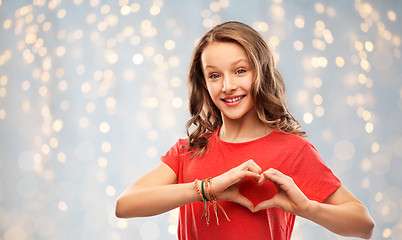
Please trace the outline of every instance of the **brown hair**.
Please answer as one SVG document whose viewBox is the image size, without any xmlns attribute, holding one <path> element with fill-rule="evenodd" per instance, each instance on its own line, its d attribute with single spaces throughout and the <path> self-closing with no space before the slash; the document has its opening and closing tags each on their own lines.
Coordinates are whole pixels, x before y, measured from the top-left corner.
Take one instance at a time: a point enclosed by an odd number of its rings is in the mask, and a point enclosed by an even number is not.
<svg viewBox="0 0 402 240">
<path fill-rule="evenodd" d="M 286 106 L 285 91 L 285 85 L 282 77 L 275 67 L 273 56 L 271 51 L 261 35 L 248 25 L 238 22 L 231 21 L 216 26 L 204 35 L 199 42 L 194 51 L 188 77 L 189 93 L 189 109 L 191 117 L 186 126 L 189 145 L 183 147 L 191 150 L 194 156 L 200 156 L 205 152 L 208 142 L 208 137 L 215 130 L 222 125 L 222 119 L 220 111 L 215 105 L 211 99 L 205 85 L 205 80 L 202 68 L 201 56 L 205 48 L 212 42 L 233 42 L 239 44 L 246 52 L 255 72 L 255 79 L 251 90 L 251 94 L 255 104 L 256 111 L 260 120 L 270 128 L 287 133 L 295 133 L 305 137 L 305 132 L 301 130 L 300 124 L 289 112 Z M 196 126 L 190 135 L 190 128 Z"/>
</svg>

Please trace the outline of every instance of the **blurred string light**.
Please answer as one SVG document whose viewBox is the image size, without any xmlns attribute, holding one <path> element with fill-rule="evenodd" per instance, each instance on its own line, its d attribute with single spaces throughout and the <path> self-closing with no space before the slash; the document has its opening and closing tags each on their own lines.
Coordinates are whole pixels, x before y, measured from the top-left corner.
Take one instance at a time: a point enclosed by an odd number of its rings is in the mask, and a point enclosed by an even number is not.
<svg viewBox="0 0 402 240">
<path fill-rule="evenodd" d="M 402 179 L 398 171 L 402 166 L 402 137 L 398 127 L 402 121 L 401 48 L 401 32 L 398 25 L 401 17 L 402 7 L 397 0 L 381 6 L 374 1 L 357 0 L 347 3 L 330 3 L 323 1 L 300 3 L 298 9 L 283 0 L 251 1 L 246 4 L 227 0 L 207 1 L 195 4 L 182 1 L 167 2 L 160 0 L 146 2 L 122 0 L 112 3 L 98 0 L 82 1 L 42 0 L 6 2 L 0 0 L 0 122 L 2 133 L 0 171 L 0 239 L 123 239 L 127 237 L 145 239 L 176 239 L 178 209 L 154 218 L 127 220 L 114 218 L 114 201 L 118 194 L 133 181 L 158 163 L 158 159 L 178 137 L 183 137 L 183 127 L 187 118 L 186 73 L 190 56 L 194 46 L 205 31 L 223 21 L 238 20 L 246 22 L 262 34 L 269 43 L 281 72 L 286 74 L 286 81 L 294 114 L 308 130 L 311 140 L 319 143 L 321 155 L 368 206 L 376 222 L 375 239 L 400 239 L 402 235 L 401 209 Z M 319 233 L 305 221 L 297 220 L 293 239 L 323 239 L 328 233 L 324 231 Z M 311 8 L 302 7 L 301 4 L 309 4 Z M 245 9 L 256 14 L 245 14 Z"/>
</svg>

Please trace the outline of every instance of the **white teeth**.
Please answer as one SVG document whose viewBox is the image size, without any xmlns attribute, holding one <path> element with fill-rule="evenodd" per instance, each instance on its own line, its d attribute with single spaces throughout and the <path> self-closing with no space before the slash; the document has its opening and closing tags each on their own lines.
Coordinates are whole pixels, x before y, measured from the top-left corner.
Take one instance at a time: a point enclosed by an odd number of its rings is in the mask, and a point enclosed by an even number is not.
<svg viewBox="0 0 402 240">
<path fill-rule="evenodd" d="M 228 99 L 224 99 L 224 101 L 231 103 L 232 103 L 239 100 L 245 96 L 239 96 L 239 97 Z"/>
</svg>

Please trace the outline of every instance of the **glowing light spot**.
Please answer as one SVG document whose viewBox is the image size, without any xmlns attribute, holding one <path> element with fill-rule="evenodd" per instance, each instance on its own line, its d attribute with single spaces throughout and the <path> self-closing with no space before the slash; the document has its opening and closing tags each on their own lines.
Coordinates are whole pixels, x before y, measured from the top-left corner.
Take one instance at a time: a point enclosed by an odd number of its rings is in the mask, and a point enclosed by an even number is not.
<svg viewBox="0 0 402 240">
<path fill-rule="evenodd" d="M 114 108 L 116 104 L 116 99 L 112 97 L 108 97 L 105 102 L 106 107 L 109 108 Z"/>
<path fill-rule="evenodd" d="M 60 19 L 64 18 L 66 16 L 67 12 L 65 9 L 60 9 L 57 13 L 57 17 Z"/>
<path fill-rule="evenodd" d="M 0 98 L 4 98 L 5 97 L 7 93 L 7 89 L 3 87 L 1 87 L 0 90 Z"/>
<path fill-rule="evenodd" d="M 274 48 L 278 46 L 280 42 L 279 38 L 277 36 L 273 36 L 269 38 L 268 41 L 270 45 L 270 46 Z"/>
<path fill-rule="evenodd" d="M 154 97 L 150 98 L 147 100 L 147 106 L 151 108 L 156 108 L 158 105 L 158 99 Z"/>
<path fill-rule="evenodd" d="M 105 191 L 108 196 L 115 196 L 116 192 L 115 188 L 112 186 L 107 186 Z"/>
<path fill-rule="evenodd" d="M 377 153 L 380 149 L 380 147 L 378 143 L 376 142 L 375 142 L 371 145 L 371 149 L 372 153 Z"/>
<path fill-rule="evenodd" d="M 173 50 L 175 47 L 175 42 L 172 40 L 167 40 L 164 45 L 165 47 L 165 49 L 169 50 Z"/>
<path fill-rule="evenodd" d="M 133 3 L 130 7 L 132 12 L 134 12 L 134 13 L 139 11 L 141 7 L 141 5 L 137 3 Z"/>
<path fill-rule="evenodd" d="M 105 60 L 111 64 L 115 64 L 118 61 L 119 57 L 116 52 L 115 52 L 111 50 L 110 51 L 106 51 L 105 54 Z"/>
<path fill-rule="evenodd" d="M 126 229 L 128 227 L 128 223 L 127 220 L 123 219 L 118 219 L 117 223 L 117 227 L 120 229 Z"/>
<path fill-rule="evenodd" d="M 2 120 L 6 118 L 6 111 L 4 109 L 0 109 L 0 120 Z"/>
<path fill-rule="evenodd" d="M 81 90 L 83 93 L 87 93 L 91 90 L 91 86 L 90 83 L 86 82 L 84 82 L 81 86 Z"/>
<path fill-rule="evenodd" d="M 172 105 L 174 108 L 178 108 L 182 107 L 183 103 L 183 100 L 181 98 L 177 97 L 175 97 L 172 101 Z"/>
<path fill-rule="evenodd" d="M 370 64 L 366 59 L 362 59 L 360 63 L 361 68 L 364 70 L 369 71 L 371 69 L 371 65 Z"/>
<path fill-rule="evenodd" d="M 147 153 L 148 157 L 152 158 L 156 157 L 158 153 L 156 148 L 155 147 L 151 147 L 147 149 Z"/>
<path fill-rule="evenodd" d="M 98 165 L 103 168 L 105 168 L 108 164 L 108 162 L 106 158 L 104 157 L 100 157 L 98 160 Z"/>
<path fill-rule="evenodd" d="M 93 102 L 89 102 L 86 106 L 86 111 L 89 113 L 93 113 L 95 111 L 96 107 L 96 106 Z"/>
<path fill-rule="evenodd" d="M 59 201 L 58 206 L 59 210 L 64 212 L 68 210 L 68 206 L 66 202 L 62 201 Z"/>
<path fill-rule="evenodd" d="M 303 42 L 299 40 L 297 40 L 293 43 L 293 48 L 294 46 L 295 50 L 300 51 L 302 51 L 304 46 Z"/>
<path fill-rule="evenodd" d="M 109 132 L 110 128 L 110 127 L 109 123 L 105 122 L 103 122 L 99 125 L 99 129 L 102 133 L 106 133 Z"/>
<path fill-rule="evenodd" d="M 173 77 L 170 82 L 171 86 L 176 88 L 180 86 L 181 84 L 181 79 L 177 77 Z"/>
<path fill-rule="evenodd" d="M 362 115 L 362 116 L 365 121 L 369 121 L 371 119 L 372 115 L 369 111 L 365 110 Z"/>
<path fill-rule="evenodd" d="M 271 12 L 273 12 L 276 16 L 281 17 L 283 17 L 285 14 L 285 10 L 279 5 L 272 5 L 270 8 Z"/>
<path fill-rule="evenodd" d="M 221 6 L 220 6 L 219 2 L 214 2 L 210 3 L 209 8 L 212 10 L 210 11 L 216 12 L 220 11 Z"/>
<path fill-rule="evenodd" d="M 153 59 L 154 63 L 159 65 L 163 63 L 164 59 L 163 55 L 159 54 L 156 54 Z"/>
<path fill-rule="evenodd" d="M 322 51 L 325 50 L 326 46 L 325 42 L 321 40 L 317 39 L 314 39 L 312 44 L 314 48 L 315 47 L 317 49 Z"/>
<path fill-rule="evenodd" d="M 321 105 L 323 101 L 323 99 L 321 95 L 316 94 L 315 96 L 314 94 L 313 101 L 316 105 Z"/>
<path fill-rule="evenodd" d="M 363 189 L 368 189 L 370 186 L 370 179 L 366 178 L 364 179 L 363 180 L 361 185 Z"/>
<path fill-rule="evenodd" d="M 322 117 L 325 113 L 325 109 L 321 106 L 319 106 L 315 108 L 315 113 L 317 117 Z"/>
<path fill-rule="evenodd" d="M 82 128 L 87 128 L 89 125 L 89 119 L 85 117 L 81 117 L 79 120 L 79 126 Z"/>
<path fill-rule="evenodd" d="M 176 225 L 172 224 L 174 225 L 169 225 L 168 230 L 169 234 L 173 235 L 177 235 L 177 225 Z"/>
<path fill-rule="evenodd" d="M 64 56 L 66 52 L 66 48 L 64 46 L 60 46 L 56 48 L 56 54 L 59 58 L 60 57 Z"/>
<path fill-rule="evenodd" d="M 316 12 L 322 14 L 325 12 L 325 6 L 321 3 L 316 3 L 314 6 Z"/>
<path fill-rule="evenodd" d="M 392 230 L 389 228 L 387 228 L 383 230 L 382 235 L 384 238 L 388 238 L 391 237 L 392 233 Z"/>
<path fill-rule="evenodd" d="M 13 22 L 9 19 L 6 19 L 3 23 L 3 28 L 6 30 L 10 28 L 12 23 Z"/>
<path fill-rule="evenodd" d="M 101 148 L 103 152 L 107 153 L 111 151 L 111 147 L 112 148 L 110 143 L 108 142 L 104 142 L 103 144 L 102 142 Z"/>
<path fill-rule="evenodd" d="M 110 5 L 105 4 L 105 6 L 104 4 L 101 8 L 101 13 L 104 14 L 108 14 L 109 13 L 111 9 Z"/>
<path fill-rule="evenodd" d="M 365 126 L 365 129 L 367 133 L 372 133 L 374 131 L 374 127 L 373 123 L 369 122 L 367 122 Z"/>
<path fill-rule="evenodd" d="M 374 46 L 372 42 L 368 41 L 366 41 L 365 44 L 365 48 L 368 52 L 372 52 L 374 48 Z"/>
<path fill-rule="evenodd" d="M 59 143 L 58 144 L 58 140 L 54 137 L 52 137 L 49 141 L 49 143 L 50 147 L 55 148 L 57 148 Z"/>
<path fill-rule="evenodd" d="M 152 47 L 145 47 L 143 51 L 143 54 L 148 57 L 150 57 L 154 55 L 155 53 L 155 49 Z"/>
<path fill-rule="evenodd" d="M 316 25 L 315 23 L 317 29 L 322 31 L 323 30 L 325 29 L 325 23 L 324 22 L 319 20 L 320 21 L 316 21 Z"/>
<path fill-rule="evenodd" d="M 129 15 L 131 11 L 131 7 L 126 5 L 126 6 L 121 7 L 120 11 L 121 15 Z"/>
<path fill-rule="evenodd" d="M 307 124 L 313 123 L 312 122 L 314 117 L 313 116 L 311 113 L 305 113 L 303 116 L 303 121 Z"/>
<path fill-rule="evenodd" d="M 154 16 L 159 14 L 160 12 L 160 7 L 155 5 L 151 7 L 149 12 L 150 12 L 151 15 L 155 15 Z"/>
<path fill-rule="evenodd" d="M 395 12 L 391 10 L 387 12 L 388 19 L 393 22 L 395 22 L 397 18 L 397 16 Z"/>
<path fill-rule="evenodd" d="M 361 31 L 366 33 L 366 31 L 367 33 L 369 29 L 369 25 L 366 23 L 361 23 L 360 26 Z"/>
<path fill-rule="evenodd" d="M 169 57 L 169 61 L 168 61 L 170 66 L 173 67 L 178 67 L 180 63 L 180 59 L 178 57 L 174 56 L 173 55 L 170 59 Z"/>
<path fill-rule="evenodd" d="M 54 121 L 52 125 L 52 127 L 55 132 L 60 132 L 63 127 L 63 121 L 60 119 L 58 119 Z"/>
<path fill-rule="evenodd" d="M 265 22 L 254 22 L 253 25 L 254 29 L 256 29 L 258 31 L 263 32 L 267 32 L 269 28 L 268 24 Z"/>
<path fill-rule="evenodd" d="M 339 67 L 343 67 L 345 63 L 344 59 L 341 57 L 336 57 L 336 60 L 335 61 L 337 66 Z"/>
<path fill-rule="evenodd" d="M 65 100 L 61 102 L 60 105 L 60 109 L 64 111 L 67 111 L 68 110 L 70 105 L 68 101 L 66 100 Z"/>
<path fill-rule="evenodd" d="M 371 170 L 372 166 L 372 165 L 371 161 L 367 158 L 366 158 L 362 160 L 361 163 L 361 169 L 365 172 L 367 172 Z"/>
<path fill-rule="evenodd" d="M 135 54 L 132 59 L 133 63 L 137 65 L 141 64 L 143 61 L 143 55 L 139 54 Z"/>
<path fill-rule="evenodd" d="M 152 131 L 149 131 L 147 135 L 149 140 L 153 141 L 157 139 L 158 137 L 158 132 L 154 130 L 150 130 Z"/>
<path fill-rule="evenodd" d="M 66 154 L 62 152 L 59 152 L 57 155 L 57 160 L 61 163 L 67 162 L 66 161 Z"/>
<path fill-rule="evenodd" d="M 294 23 L 296 27 L 301 29 L 302 28 L 304 27 L 305 23 L 305 21 L 304 16 L 299 15 L 297 16 L 296 17 L 294 21 Z"/>
<path fill-rule="evenodd" d="M 359 41 L 356 41 L 355 44 L 355 49 L 358 51 L 362 51 L 363 49 L 363 43 Z"/>
</svg>

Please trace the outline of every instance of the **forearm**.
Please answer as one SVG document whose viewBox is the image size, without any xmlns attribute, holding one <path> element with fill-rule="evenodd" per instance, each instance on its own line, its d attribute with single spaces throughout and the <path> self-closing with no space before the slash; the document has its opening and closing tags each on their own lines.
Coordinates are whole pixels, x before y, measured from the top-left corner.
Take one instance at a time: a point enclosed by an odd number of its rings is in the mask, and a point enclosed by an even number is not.
<svg viewBox="0 0 402 240">
<path fill-rule="evenodd" d="M 362 203 L 356 202 L 348 202 L 343 204 L 337 205 L 328 204 L 311 201 L 310 209 L 300 215 L 320 225 L 337 234 L 345 236 L 354 237 L 358 237 L 368 239 L 371 237 L 374 225 L 374 223 L 368 212 L 366 208 Z"/>
<path fill-rule="evenodd" d="M 194 188 L 194 183 L 187 183 L 183 184 L 176 184 L 153 186 L 133 186 L 125 191 L 118 199 L 116 205 L 116 216 L 121 218 L 142 217 L 157 215 L 173 209 L 199 200 L 199 196 Z"/>
</svg>

